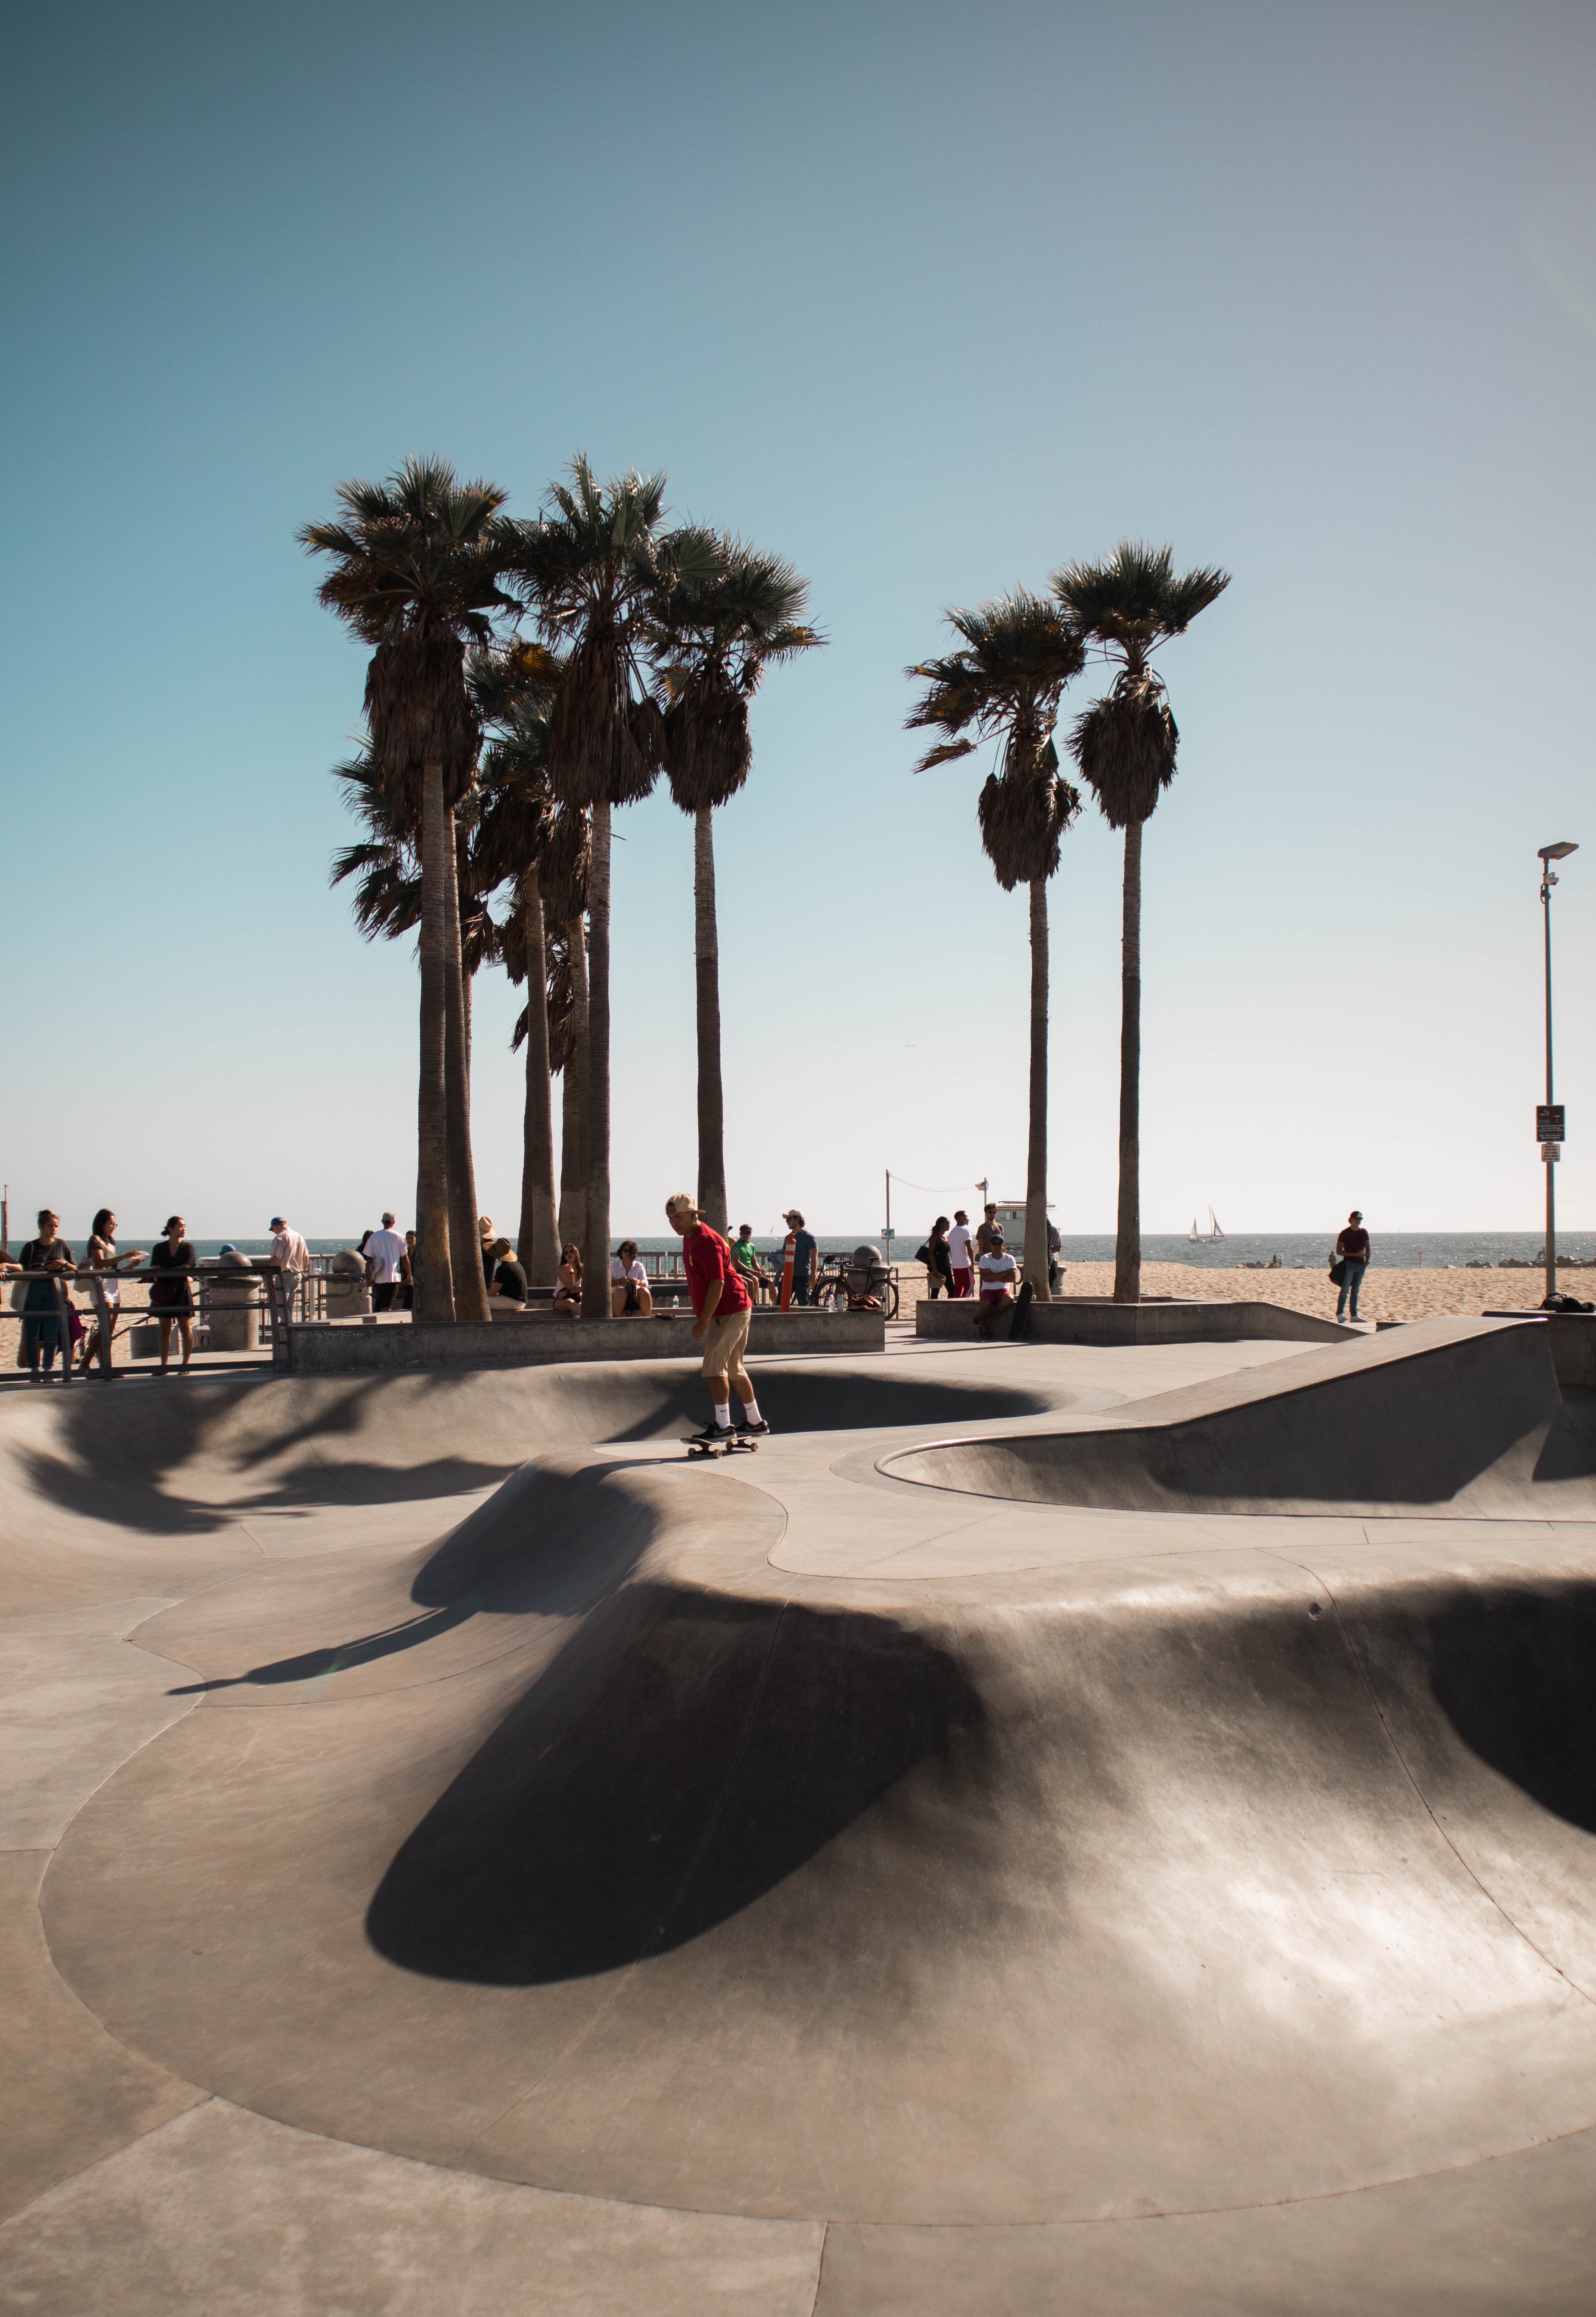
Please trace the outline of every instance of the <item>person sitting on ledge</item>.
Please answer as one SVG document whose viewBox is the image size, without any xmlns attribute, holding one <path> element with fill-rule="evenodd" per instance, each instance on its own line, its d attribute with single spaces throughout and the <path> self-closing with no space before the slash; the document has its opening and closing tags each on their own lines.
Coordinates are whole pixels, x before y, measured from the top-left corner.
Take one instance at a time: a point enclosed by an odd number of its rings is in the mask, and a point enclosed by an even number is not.
<svg viewBox="0 0 1596 2317">
<path fill-rule="evenodd" d="M 744 1283 L 755 1304 L 762 1304 L 771 1299 L 771 1284 L 768 1274 L 754 1247 L 752 1224 L 745 1223 L 739 1226 L 737 1237 L 731 1244 L 731 1255 L 742 1275 Z"/>
<path fill-rule="evenodd" d="M 556 1313 L 574 1320 L 580 1316 L 583 1287 L 583 1265 L 580 1251 L 575 1242 L 569 1242 L 562 1250 L 557 1274 L 554 1307 Z"/>
<path fill-rule="evenodd" d="M 979 1305 L 976 1323 L 977 1331 L 989 1338 L 996 1314 L 1014 1303 L 1019 1274 L 1015 1258 L 1007 1251 L 1001 1228 L 994 1224 L 987 1248 L 978 1257 L 979 1286 Z"/>
<path fill-rule="evenodd" d="M 494 1265 L 493 1275 L 487 1288 L 488 1294 L 504 1302 L 524 1305 L 527 1300 L 528 1285 L 524 1268 L 514 1257 L 511 1243 L 506 1238 L 499 1237 L 492 1242 L 491 1250 Z"/>
<path fill-rule="evenodd" d="M 646 1269 L 640 1261 L 637 1242 L 628 1239 L 620 1243 L 611 1262 L 611 1307 L 613 1316 L 618 1318 L 630 1314 L 651 1316 L 653 1306 Z"/>
</svg>

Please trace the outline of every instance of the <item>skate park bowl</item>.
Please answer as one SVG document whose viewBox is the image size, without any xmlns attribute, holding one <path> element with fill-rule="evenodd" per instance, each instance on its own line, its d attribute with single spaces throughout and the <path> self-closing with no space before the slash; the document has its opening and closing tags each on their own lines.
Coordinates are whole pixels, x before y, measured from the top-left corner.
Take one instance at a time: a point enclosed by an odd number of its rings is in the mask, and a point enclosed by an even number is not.
<svg viewBox="0 0 1596 2317">
<path fill-rule="evenodd" d="M 1422 1344 L 1412 1328 L 1285 1363 L 1238 1400 L 1227 1381 L 1206 1384 L 1138 1405 L 1135 1425 L 935 1445 L 883 1458 L 879 1470 L 895 1478 L 986 1496 L 1074 1506 L 1169 1512 L 1389 1514 L 1426 1510 L 1485 1517 L 1589 1519 L 1596 1516 L 1596 1408 L 1585 1396 L 1565 1398 L 1556 1379 L 1545 1329 L 1524 1327 L 1459 1335 L 1444 1322 Z"/>
<path fill-rule="evenodd" d="M 685 1462 L 703 1387 L 680 1363 L 0 1393 L 0 1646 L 16 1699 L 0 1787 L 12 2093 L 0 2134 L 0 2309 L 319 2315 L 729 2311 L 740 2317 L 1017 2314 L 1586 2312 L 1596 2301 L 1596 1542 L 1585 1402 L 1558 1389 L 1542 1328 L 1439 1320 L 1336 1345 L 912 1346 L 896 1355 L 755 1364 L 771 1437 L 735 1464 Z"/>
</svg>

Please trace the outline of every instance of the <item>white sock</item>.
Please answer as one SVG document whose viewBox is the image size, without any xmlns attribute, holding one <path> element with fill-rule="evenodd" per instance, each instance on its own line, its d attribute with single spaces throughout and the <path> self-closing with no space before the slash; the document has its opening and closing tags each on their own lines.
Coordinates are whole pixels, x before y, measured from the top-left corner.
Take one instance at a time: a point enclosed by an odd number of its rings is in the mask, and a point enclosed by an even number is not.
<svg viewBox="0 0 1596 2317">
<path fill-rule="evenodd" d="M 754 1399 L 751 1398 L 743 1402 L 745 1418 L 749 1423 L 756 1424 L 762 1421 L 757 1403 Z"/>
<path fill-rule="evenodd" d="M 714 1418 L 717 1427 L 721 1429 L 729 1428 L 731 1421 L 729 1403 L 714 1403 Z"/>
</svg>

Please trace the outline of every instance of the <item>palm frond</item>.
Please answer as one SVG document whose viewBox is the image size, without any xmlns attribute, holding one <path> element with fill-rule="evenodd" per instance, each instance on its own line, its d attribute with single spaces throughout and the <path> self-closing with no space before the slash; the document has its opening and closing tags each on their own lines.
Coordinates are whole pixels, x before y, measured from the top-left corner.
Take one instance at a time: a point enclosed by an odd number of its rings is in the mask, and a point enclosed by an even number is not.
<svg viewBox="0 0 1596 2317">
<path fill-rule="evenodd" d="M 1176 577 L 1170 545 L 1155 548 L 1144 541 L 1121 540 L 1111 556 L 1099 563 L 1072 562 L 1053 574 L 1051 585 L 1056 597 L 1090 638 L 1119 651 L 1132 666 L 1140 666 L 1156 645 L 1179 634 L 1229 586 L 1229 575 L 1217 568 L 1199 568 Z"/>
</svg>

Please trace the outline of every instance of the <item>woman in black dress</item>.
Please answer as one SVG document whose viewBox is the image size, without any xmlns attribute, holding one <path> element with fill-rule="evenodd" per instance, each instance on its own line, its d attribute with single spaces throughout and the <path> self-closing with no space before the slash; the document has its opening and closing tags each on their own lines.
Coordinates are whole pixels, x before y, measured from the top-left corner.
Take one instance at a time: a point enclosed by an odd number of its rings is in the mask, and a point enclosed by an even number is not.
<svg viewBox="0 0 1596 2317">
<path fill-rule="evenodd" d="M 945 1293 L 950 1300 L 954 1293 L 950 1251 L 948 1241 L 950 1220 L 945 1215 L 939 1215 L 932 1225 L 924 1251 L 929 1298 L 934 1302 L 940 1293 Z"/>
<path fill-rule="evenodd" d="M 179 1328 L 183 1354 L 180 1370 L 186 1373 L 192 1359 L 192 1319 L 195 1308 L 191 1283 L 195 1268 L 195 1251 L 186 1238 L 186 1224 L 180 1216 L 173 1215 L 165 1227 L 165 1243 L 153 1249 L 148 1267 L 156 1275 L 150 1284 L 149 1310 L 159 1324 L 161 1372 L 168 1373 L 171 1330 L 174 1320 Z"/>
</svg>

